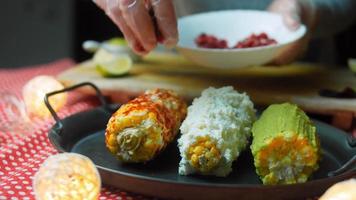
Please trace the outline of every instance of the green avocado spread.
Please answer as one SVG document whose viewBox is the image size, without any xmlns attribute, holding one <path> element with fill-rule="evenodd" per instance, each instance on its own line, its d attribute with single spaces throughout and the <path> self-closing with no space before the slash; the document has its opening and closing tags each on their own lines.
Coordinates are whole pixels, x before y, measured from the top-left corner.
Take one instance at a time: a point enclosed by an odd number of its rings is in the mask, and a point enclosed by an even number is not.
<svg viewBox="0 0 356 200">
<path fill-rule="evenodd" d="M 287 137 L 289 133 L 290 134 L 296 134 L 303 137 L 308 139 L 309 143 L 316 148 L 318 147 L 318 141 L 316 133 L 316 129 L 313 123 L 303 111 L 294 104 L 286 103 L 281 104 L 274 104 L 269 106 L 262 114 L 259 120 L 255 122 L 252 128 L 252 132 L 253 140 L 251 148 L 253 155 L 256 155 L 261 148 L 268 144 L 266 142 L 273 138 L 282 134 L 286 134 Z"/>
</svg>

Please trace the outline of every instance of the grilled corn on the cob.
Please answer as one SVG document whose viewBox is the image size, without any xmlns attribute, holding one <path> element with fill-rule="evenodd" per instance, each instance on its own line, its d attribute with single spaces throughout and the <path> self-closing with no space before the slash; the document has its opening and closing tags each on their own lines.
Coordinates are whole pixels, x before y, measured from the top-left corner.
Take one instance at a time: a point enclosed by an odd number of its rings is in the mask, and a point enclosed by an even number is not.
<svg viewBox="0 0 356 200">
<path fill-rule="evenodd" d="M 252 103 L 246 94 L 240 94 L 231 87 L 224 87 L 219 89 L 209 88 L 202 92 L 202 96 L 194 100 L 192 105 L 188 109 L 188 114 L 180 129 L 182 134 L 178 142 L 180 153 L 182 157 L 179 166 L 179 174 L 184 175 L 195 173 L 222 176 L 228 175 L 231 171 L 232 162 L 237 158 L 239 154 L 247 145 L 251 130 L 252 124 L 255 119 L 255 111 Z"/>
<path fill-rule="evenodd" d="M 166 145 L 172 141 L 176 135 L 182 120 L 186 114 L 186 105 L 184 101 L 178 97 L 178 95 L 171 90 L 156 89 L 155 90 L 151 90 L 122 106 L 113 114 L 108 123 L 105 135 L 106 137 L 106 145 L 110 152 L 116 155 L 118 159 L 124 162 L 145 162 L 150 160 L 154 157 L 166 147 Z"/>
<path fill-rule="evenodd" d="M 253 139 L 251 148 L 257 173 L 261 178 L 264 184 L 284 184 L 301 183 L 306 182 L 311 173 L 318 169 L 318 163 L 320 156 L 320 149 L 319 140 L 316 132 L 316 128 L 306 114 L 295 105 L 287 103 L 269 106 L 263 113 L 260 119 L 255 122 L 252 129 Z"/>
</svg>

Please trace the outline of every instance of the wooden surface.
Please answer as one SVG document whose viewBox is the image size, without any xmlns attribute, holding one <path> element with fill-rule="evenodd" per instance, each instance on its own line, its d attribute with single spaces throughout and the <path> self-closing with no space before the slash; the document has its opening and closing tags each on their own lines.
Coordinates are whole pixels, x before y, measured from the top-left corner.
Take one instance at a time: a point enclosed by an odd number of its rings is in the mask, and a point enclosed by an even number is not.
<svg viewBox="0 0 356 200">
<path fill-rule="evenodd" d="M 318 66 L 304 63 L 297 63 L 292 65 L 280 67 L 253 67 L 235 70 L 222 70 L 199 67 L 187 61 L 181 57 L 173 54 L 152 53 L 140 62 L 135 63 L 128 76 L 113 78 L 103 78 L 96 70 L 94 64 L 90 61 L 85 62 L 58 75 L 59 80 L 68 86 L 74 84 L 85 81 L 89 81 L 95 84 L 107 95 L 118 101 L 124 101 L 150 88 L 167 88 L 175 90 L 180 94 L 189 99 L 199 96 L 202 90 L 210 86 L 219 87 L 229 85 L 234 86 L 236 90 L 248 93 L 256 105 L 267 105 L 274 103 L 289 101 L 298 104 L 308 111 L 327 114 L 340 112 L 352 117 L 356 115 L 356 99 L 341 99 L 320 97 L 318 93 L 320 89 L 327 89 L 341 90 L 347 86 L 356 89 L 356 78 L 348 68 L 332 68 L 325 66 Z"/>
</svg>

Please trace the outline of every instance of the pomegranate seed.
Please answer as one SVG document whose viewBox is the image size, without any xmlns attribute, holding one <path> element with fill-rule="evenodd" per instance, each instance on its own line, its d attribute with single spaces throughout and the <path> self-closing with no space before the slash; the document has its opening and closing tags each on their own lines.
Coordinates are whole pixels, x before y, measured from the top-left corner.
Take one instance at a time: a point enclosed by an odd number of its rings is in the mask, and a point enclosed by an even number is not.
<svg viewBox="0 0 356 200">
<path fill-rule="evenodd" d="M 268 36 L 265 32 L 261 32 L 263 33 L 257 34 L 253 33 L 248 37 L 243 40 L 240 41 L 234 46 L 231 48 L 246 48 L 264 46 L 270 45 L 277 44 L 277 41 L 273 39 L 268 37 Z M 215 36 L 204 33 L 201 33 L 195 40 L 195 42 L 198 47 L 205 48 L 215 48 L 224 49 L 229 48 L 226 40 L 215 37 Z"/>
</svg>

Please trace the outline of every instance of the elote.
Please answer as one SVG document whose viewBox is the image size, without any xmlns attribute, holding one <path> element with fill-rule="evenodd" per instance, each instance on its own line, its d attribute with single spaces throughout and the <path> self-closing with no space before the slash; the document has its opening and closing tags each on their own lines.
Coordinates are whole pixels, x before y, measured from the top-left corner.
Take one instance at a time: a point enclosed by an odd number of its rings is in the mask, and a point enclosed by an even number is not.
<svg viewBox="0 0 356 200">
<path fill-rule="evenodd" d="M 195 173 L 206 175 L 227 176 L 231 171 L 232 162 L 238 158 L 240 152 L 246 147 L 251 133 L 251 128 L 255 118 L 255 111 L 252 103 L 246 94 L 240 94 L 230 86 L 218 88 L 209 88 L 203 91 L 201 97 L 194 99 L 193 103 L 188 109 L 188 114 L 186 119 L 184 120 L 180 129 L 182 134 L 178 141 L 181 158 L 179 165 L 179 174 L 184 175 Z"/>
<path fill-rule="evenodd" d="M 151 160 L 160 152 L 173 140 L 177 133 L 180 125 L 186 114 L 187 107 L 184 101 L 175 93 L 173 91 L 161 89 L 156 89 L 154 90 L 148 90 L 142 95 L 122 106 L 114 113 L 108 122 L 105 135 L 106 139 L 106 145 L 110 152 L 114 154 L 120 160 L 124 162 L 145 162 Z"/>
<path fill-rule="evenodd" d="M 305 113 L 294 104 L 284 103 L 269 106 L 262 114 L 259 120 L 254 123 L 252 130 L 253 139 L 251 147 L 257 174 L 261 177 L 262 183 L 268 185 L 301 183 L 306 182 L 308 178 L 318 167 L 318 162 L 320 158 L 320 146 L 318 136 L 316 133 L 316 129 L 312 122 Z"/>
</svg>

